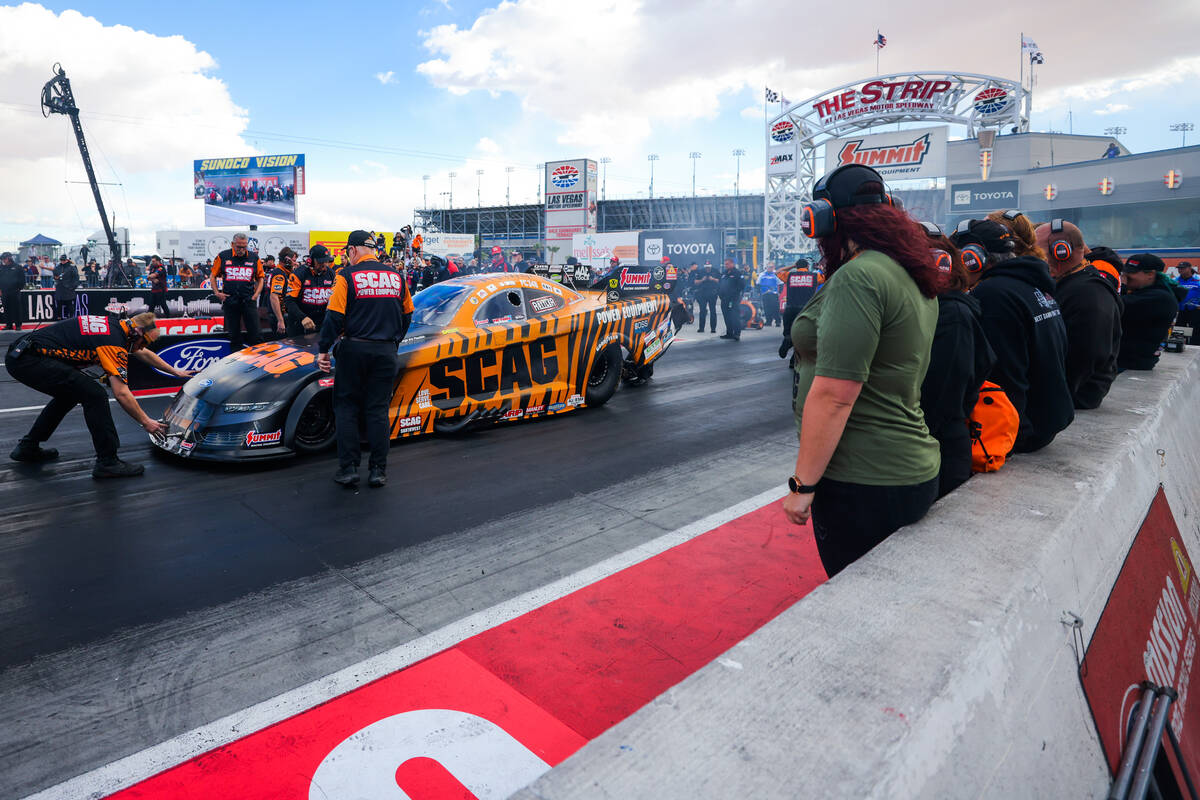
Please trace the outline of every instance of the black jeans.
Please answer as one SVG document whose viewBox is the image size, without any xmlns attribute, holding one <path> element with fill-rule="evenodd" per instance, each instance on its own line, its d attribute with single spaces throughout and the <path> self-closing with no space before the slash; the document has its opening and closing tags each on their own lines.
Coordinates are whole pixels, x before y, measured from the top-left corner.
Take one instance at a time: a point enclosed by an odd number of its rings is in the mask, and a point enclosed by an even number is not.
<svg viewBox="0 0 1200 800">
<path fill-rule="evenodd" d="M 236 352 L 242 349 L 244 345 L 254 345 L 261 342 L 257 303 L 250 297 L 238 298 L 229 296 L 223 304 L 224 318 L 224 326 L 230 337 L 231 345 L 231 352 Z M 243 321 L 245 326 L 245 336 L 243 339 Z"/>
<path fill-rule="evenodd" d="M 162 308 L 162 314 L 158 318 L 164 318 L 169 317 L 170 312 L 167 306 L 166 298 L 167 296 L 165 292 L 160 293 L 156 292 L 150 292 L 150 311 L 157 313 L 158 308 Z"/>
<path fill-rule="evenodd" d="M 364 342 L 346 339 L 342 341 L 337 350 L 336 380 L 334 386 L 333 406 L 335 417 L 338 455 L 340 468 L 358 467 L 361 459 L 360 420 L 363 421 L 370 450 L 368 466 L 386 468 L 390 440 L 389 405 L 397 372 L 396 345 L 390 342 Z"/>
<path fill-rule="evenodd" d="M 812 505 L 812 523 L 819 554 L 827 574 L 831 577 L 855 561 L 900 528 L 920 520 L 937 498 L 939 482 L 937 477 L 920 484 L 900 486 L 876 486 L 848 483 L 825 478 L 819 481 Z"/>
<path fill-rule="evenodd" d="M 698 331 L 702 332 L 705 327 L 706 318 L 711 318 L 711 329 L 714 333 L 717 329 L 716 297 L 701 296 L 696 298 L 699 305 L 699 314 Z"/>
<path fill-rule="evenodd" d="M 781 314 L 779 304 L 779 294 L 769 292 L 762 294 L 761 299 L 764 311 L 764 326 L 769 326 L 773 324 L 776 326 L 781 326 Z"/>
<path fill-rule="evenodd" d="M 736 338 L 740 337 L 741 325 L 740 298 L 733 298 L 731 299 L 721 298 L 721 309 L 726 328 L 726 334 Z"/>
<path fill-rule="evenodd" d="M 68 295 L 56 295 L 55 298 L 57 319 L 63 319 L 74 318 L 76 315 L 76 295 L 72 293 Z"/>
<path fill-rule="evenodd" d="M 0 297 L 2 299 L 4 310 L 4 315 L 3 322 L 5 326 L 13 325 L 19 329 L 21 322 L 21 294 L 19 289 L 14 291 L 4 291 Z"/>
<path fill-rule="evenodd" d="M 98 460 L 109 461 L 116 459 L 120 441 L 110 410 L 107 391 L 96 381 L 87 377 L 74 367 L 52 358 L 26 351 L 19 358 L 7 355 L 5 365 L 10 375 L 19 382 L 52 397 L 34 422 L 27 436 L 36 443 L 47 441 L 67 414 L 77 405 L 82 405 L 86 424 L 91 435 Z"/>
</svg>

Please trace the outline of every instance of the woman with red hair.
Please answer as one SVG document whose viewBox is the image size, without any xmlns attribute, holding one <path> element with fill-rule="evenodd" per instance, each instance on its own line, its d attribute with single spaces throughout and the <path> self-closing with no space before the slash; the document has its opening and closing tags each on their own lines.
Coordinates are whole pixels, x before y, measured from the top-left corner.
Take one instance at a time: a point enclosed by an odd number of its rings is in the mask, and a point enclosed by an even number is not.
<svg viewBox="0 0 1200 800">
<path fill-rule="evenodd" d="M 813 203 L 804 209 L 806 233 L 817 239 L 826 265 L 827 282 L 798 315 L 792 327 L 795 413 L 799 432 L 799 449 L 784 508 L 787 518 L 799 525 L 811 518 L 820 557 L 828 575 L 833 576 L 897 530 L 922 518 L 938 495 L 939 444 L 928 432 L 920 404 L 921 386 L 927 370 L 938 313 L 936 297 L 940 281 L 924 231 L 887 194 L 880 174 L 862 165 L 844 165 L 821 179 L 813 189 Z"/>
</svg>

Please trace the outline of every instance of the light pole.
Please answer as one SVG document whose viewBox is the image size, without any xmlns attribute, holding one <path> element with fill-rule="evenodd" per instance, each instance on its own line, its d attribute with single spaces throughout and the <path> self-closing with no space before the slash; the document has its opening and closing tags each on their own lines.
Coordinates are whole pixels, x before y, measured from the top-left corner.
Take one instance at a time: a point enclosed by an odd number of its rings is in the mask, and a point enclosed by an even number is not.
<svg viewBox="0 0 1200 800">
<path fill-rule="evenodd" d="M 736 160 L 735 177 L 735 229 L 738 233 L 740 241 L 740 158 L 746 155 L 745 149 L 738 148 L 731 151 Z"/>
<path fill-rule="evenodd" d="M 511 174 L 514 170 L 514 167 L 510 166 L 505 166 L 506 178 L 506 205 L 511 205 L 510 195 L 511 181 Z"/>
<path fill-rule="evenodd" d="M 1104 129 L 1105 136 L 1119 136 L 1127 133 L 1127 128 L 1123 126 L 1115 126 Z"/>
<path fill-rule="evenodd" d="M 649 200 L 653 200 L 654 194 L 653 195 L 654 173 L 654 162 L 658 160 L 659 158 L 658 154 L 649 154 L 647 157 L 650 164 L 650 166 Z"/>
<path fill-rule="evenodd" d="M 601 157 L 599 160 L 602 165 L 602 175 L 601 200 L 606 199 L 606 176 L 607 164 L 613 160 L 609 157 Z"/>
<path fill-rule="evenodd" d="M 428 182 L 431 176 L 427 174 L 422 176 L 423 184 L 423 204 L 425 208 L 428 208 L 427 194 Z"/>
<path fill-rule="evenodd" d="M 476 169 L 477 181 L 477 208 L 481 208 L 481 178 L 484 173 L 484 169 Z"/>
<path fill-rule="evenodd" d="M 1186 146 L 1186 134 L 1194 129 L 1194 124 L 1189 122 L 1182 122 L 1170 125 L 1170 130 L 1181 132 L 1182 136 L 1182 142 L 1181 146 Z"/>
<path fill-rule="evenodd" d="M 696 151 L 689 152 L 689 157 L 693 163 L 693 169 L 692 194 L 693 200 L 695 200 L 696 194 L 696 161 L 703 156 L 701 153 Z"/>
<path fill-rule="evenodd" d="M 452 171 L 448 173 L 449 181 L 449 209 L 452 210 L 453 208 L 453 181 L 456 176 L 456 172 Z"/>
<path fill-rule="evenodd" d="M 537 194 L 537 203 L 540 205 L 542 201 L 542 186 L 544 181 L 545 163 L 538 163 L 537 166 L 538 173 Z"/>
</svg>

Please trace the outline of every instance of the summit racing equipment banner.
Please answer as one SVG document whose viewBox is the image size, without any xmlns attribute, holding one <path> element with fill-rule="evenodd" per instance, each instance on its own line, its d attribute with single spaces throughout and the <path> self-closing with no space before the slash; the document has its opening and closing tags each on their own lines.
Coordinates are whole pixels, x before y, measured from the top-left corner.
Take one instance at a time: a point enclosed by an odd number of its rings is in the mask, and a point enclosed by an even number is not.
<svg viewBox="0 0 1200 800">
<path fill-rule="evenodd" d="M 831 140 L 825 144 L 825 160 L 827 171 L 846 164 L 859 164 L 872 167 L 887 179 L 937 178 L 947 174 L 947 126 L 932 127 L 875 134 L 867 134 Z"/>
<path fill-rule="evenodd" d="M 1169 723 L 1178 738 L 1186 766 L 1192 776 L 1200 775 L 1200 711 L 1197 707 L 1199 692 L 1191 692 L 1195 653 L 1200 630 L 1200 583 L 1161 486 L 1134 540 L 1095 629 L 1080 668 L 1081 680 L 1110 769 L 1116 774 L 1136 705 L 1142 693 L 1141 682 L 1146 680 L 1178 691 L 1178 699 L 1170 707 Z M 1165 748 L 1180 787 L 1185 784 L 1170 745 Z"/>
</svg>

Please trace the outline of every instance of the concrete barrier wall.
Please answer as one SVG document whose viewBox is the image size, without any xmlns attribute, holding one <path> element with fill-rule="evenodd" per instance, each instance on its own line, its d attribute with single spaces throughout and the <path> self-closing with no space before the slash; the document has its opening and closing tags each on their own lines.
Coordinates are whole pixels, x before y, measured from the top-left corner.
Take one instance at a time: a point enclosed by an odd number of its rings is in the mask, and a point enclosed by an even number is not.
<svg viewBox="0 0 1200 800">
<path fill-rule="evenodd" d="M 935 506 L 923 522 L 905 529 L 732 650 L 591 743 L 515 797 L 525 800 L 582 798 L 811 797 L 1103 797 L 1111 780 L 1077 675 L 1077 655 L 1064 612 L 1081 616 L 1087 642 L 1160 479 L 1191 554 L 1200 554 L 1200 351 L 1191 347 L 1184 354 L 1165 354 L 1156 370 L 1121 374 L 1101 409 L 1079 413 L 1074 424 L 1041 453 L 1015 457 L 998 474 L 979 476 Z"/>
</svg>

